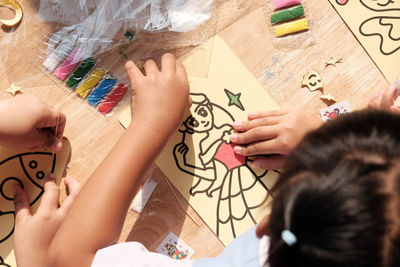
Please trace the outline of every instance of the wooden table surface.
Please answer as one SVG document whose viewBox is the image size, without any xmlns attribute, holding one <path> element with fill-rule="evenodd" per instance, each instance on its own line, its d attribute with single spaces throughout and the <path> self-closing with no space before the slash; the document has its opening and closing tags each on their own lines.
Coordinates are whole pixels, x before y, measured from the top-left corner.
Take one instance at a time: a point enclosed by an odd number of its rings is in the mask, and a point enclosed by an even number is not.
<svg viewBox="0 0 400 267">
<path fill-rule="evenodd" d="M 305 1 L 306 16 L 310 23 L 310 31 L 278 40 L 273 36 L 268 14 L 272 13 L 272 1 L 258 0 L 218 0 L 219 9 L 213 14 L 219 18 L 216 30 L 281 107 L 302 107 L 319 117 L 319 109 L 328 106 L 319 99 L 321 92 L 311 92 L 301 86 L 302 76 L 312 69 L 321 71 L 325 84 L 325 92 L 330 93 L 340 101 L 349 100 L 354 110 L 364 108 L 373 93 L 387 86 L 387 82 L 373 62 L 335 11 L 328 1 Z M 35 16 L 38 10 L 39 0 L 32 1 L 24 0 L 22 4 L 25 12 L 24 22 L 12 32 L 0 28 L 0 98 L 5 99 L 12 96 L 1 91 L 9 87 L 12 82 L 21 87 L 23 92 L 33 94 L 64 112 L 68 120 L 65 134 L 72 143 L 72 157 L 68 174 L 84 183 L 124 131 L 117 120 L 121 108 L 111 116 L 104 117 L 93 111 L 84 103 L 63 89 L 48 76 L 42 73 L 33 63 L 39 61 L 40 57 L 38 42 L 43 42 L 54 29 L 53 25 L 40 22 Z M 186 211 L 179 206 L 164 176 L 156 166 L 152 166 L 147 175 L 159 183 L 144 211 L 140 215 L 133 211 L 129 211 L 120 241 L 139 241 L 153 251 L 171 230 L 196 251 L 195 258 L 216 256 L 223 249 L 223 245 L 182 197 L 179 197 Z M 331 56 L 343 59 L 343 63 L 325 68 L 325 63 Z M 121 71 L 124 59 L 111 54 L 115 67 Z M 127 106 L 129 101 L 125 101 L 122 106 Z M 147 47 L 141 47 L 144 53 Z M 129 45 L 124 47 L 129 52 Z M 190 214 L 194 221 L 186 213 Z"/>
</svg>

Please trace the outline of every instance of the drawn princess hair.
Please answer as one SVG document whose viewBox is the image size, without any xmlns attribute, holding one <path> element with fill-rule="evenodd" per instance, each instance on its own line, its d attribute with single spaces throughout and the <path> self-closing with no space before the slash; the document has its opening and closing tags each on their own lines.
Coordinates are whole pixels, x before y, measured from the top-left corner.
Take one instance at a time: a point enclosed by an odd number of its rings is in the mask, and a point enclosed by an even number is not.
<svg viewBox="0 0 400 267">
<path fill-rule="evenodd" d="M 233 130 L 234 117 L 225 109 L 217 104 L 211 102 L 205 94 L 191 94 L 193 103 L 190 114 L 186 119 L 179 130 L 182 134 L 182 140 L 174 147 L 173 155 L 178 168 L 182 171 L 194 177 L 194 182 L 189 192 L 193 197 L 197 194 L 205 194 L 210 198 L 217 197 L 216 224 L 216 234 L 230 232 L 235 239 L 237 228 L 247 223 L 255 224 L 256 220 L 253 211 L 264 203 L 268 194 L 268 188 L 261 180 L 268 172 L 264 170 L 253 170 L 249 164 L 251 160 L 245 157 L 236 155 L 233 150 L 233 146 L 230 142 L 229 137 Z"/>
</svg>

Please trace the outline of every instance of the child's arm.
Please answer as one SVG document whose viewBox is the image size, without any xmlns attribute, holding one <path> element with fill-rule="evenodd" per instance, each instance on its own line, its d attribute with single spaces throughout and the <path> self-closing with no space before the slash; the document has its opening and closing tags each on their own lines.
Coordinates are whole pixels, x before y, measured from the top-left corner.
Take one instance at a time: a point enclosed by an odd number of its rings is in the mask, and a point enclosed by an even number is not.
<svg viewBox="0 0 400 267">
<path fill-rule="evenodd" d="M 59 202 L 59 189 L 55 182 L 54 176 L 49 175 L 45 180 L 44 185 L 44 193 L 39 208 L 35 214 L 31 214 L 29 202 L 26 194 L 22 188 L 18 186 L 15 189 L 14 198 L 16 215 L 15 216 L 14 251 L 18 267 L 30 267 L 34 266 L 41 267 L 46 266 L 47 254 L 52 240 L 68 210 L 75 198 L 78 194 L 80 189 L 80 184 L 75 179 L 69 178 L 64 178 L 64 182 L 67 189 L 68 195 L 60 207 Z"/>
<path fill-rule="evenodd" d="M 235 122 L 234 129 L 240 133 L 231 134 L 231 139 L 232 143 L 239 144 L 234 148 L 236 153 L 245 156 L 262 155 L 269 155 L 265 157 L 260 157 L 253 162 L 253 166 L 257 168 L 272 169 L 279 169 L 284 165 L 285 158 L 309 131 L 316 129 L 322 124 L 321 120 L 302 110 L 298 109 L 289 111 L 284 110 L 270 111 L 249 114 L 249 121 L 239 122 Z"/>
<path fill-rule="evenodd" d="M 44 103 L 32 95 L 17 95 L 17 96 L 0 102 L 0 144 L 2 145 L 31 150 L 35 150 L 41 148 L 45 148 L 53 151 L 57 151 L 61 150 L 63 133 L 66 121 L 65 115 Z"/>
<path fill-rule="evenodd" d="M 58 231 L 50 249 L 48 266 L 56 267 L 63 266 L 85 267 L 90 266 L 96 253 L 100 249 L 116 243 L 119 237 L 128 209 L 133 197 L 142 181 L 143 174 L 159 153 L 170 136 L 179 126 L 183 119 L 183 115 L 189 104 L 189 87 L 186 72 L 181 63 L 175 60 L 174 56 L 167 54 L 162 57 L 162 71 L 160 72 L 153 60 L 147 60 L 145 64 L 145 77 L 132 62 L 127 62 L 126 67 L 135 96 L 132 111 L 132 123 L 111 151 L 85 184 L 65 220 Z"/>
</svg>

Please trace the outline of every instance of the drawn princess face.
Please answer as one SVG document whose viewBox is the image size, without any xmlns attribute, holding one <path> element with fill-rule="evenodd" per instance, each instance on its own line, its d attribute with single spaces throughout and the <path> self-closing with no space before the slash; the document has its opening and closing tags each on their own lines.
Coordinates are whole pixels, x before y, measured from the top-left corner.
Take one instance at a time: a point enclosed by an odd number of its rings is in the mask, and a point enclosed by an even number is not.
<svg viewBox="0 0 400 267">
<path fill-rule="evenodd" d="M 214 122 L 213 115 L 212 111 L 209 106 L 205 105 L 196 105 L 192 111 L 192 115 L 188 117 L 186 121 L 184 123 L 187 128 L 193 130 L 193 132 L 195 132 L 200 133 L 209 131 L 213 128 Z"/>
<path fill-rule="evenodd" d="M 390 8 L 399 7 L 399 1 L 397 0 L 361 0 L 361 3 L 368 8 L 376 11 L 381 10 L 385 10 Z"/>
</svg>

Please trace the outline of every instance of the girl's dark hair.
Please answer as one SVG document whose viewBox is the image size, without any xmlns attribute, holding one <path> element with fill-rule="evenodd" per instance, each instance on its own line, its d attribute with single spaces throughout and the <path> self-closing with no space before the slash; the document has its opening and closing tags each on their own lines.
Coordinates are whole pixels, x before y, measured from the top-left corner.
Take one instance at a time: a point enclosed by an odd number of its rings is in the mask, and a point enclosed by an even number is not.
<svg viewBox="0 0 400 267">
<path fill-rule="evenodd" d="M 308 134 L 288 158 L 282 174 L 274 189 L 275 199 L 272 206 L 268 229 L 270 237 L 269 261 L 270 267 L 329 267 L 333 266 L 348 267 L 400 267 L 400 115 L 374 110 L 367 110 L 346 115 L 334 121 L 327 123 L 319 129 Z M 283 230 L 290 230 L 297 238 L 297 243 L 292 246 L 287 245 L 280 236 Z"/>
</svg>

